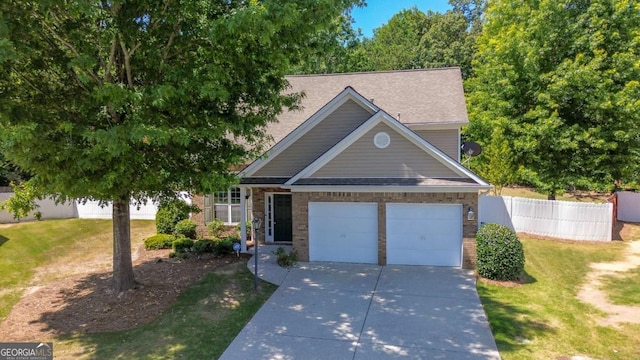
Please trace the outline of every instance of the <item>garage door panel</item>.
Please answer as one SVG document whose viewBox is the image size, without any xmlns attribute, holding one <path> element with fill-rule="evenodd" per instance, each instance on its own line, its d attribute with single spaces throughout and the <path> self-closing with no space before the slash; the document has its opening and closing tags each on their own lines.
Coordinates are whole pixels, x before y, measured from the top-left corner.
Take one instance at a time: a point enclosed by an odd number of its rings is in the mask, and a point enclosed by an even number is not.
<svg viewBox="0 0 640 360">
<path fill-rule="evenodd" d="M 450 266 L 460 266 L 462 258 L 462 209 L 461 205 L 421 204 L 387 204 L 386 214 L 387 248 L 387 264 Z"/>
<path fill-rule="evenodd" d="M 341 203 L 309 202 L 309 253 L 311 261 L 325 261 L 367 263 L 377 263 L 378 222 L 377 213 L 377 203 Z"/>
</svg>

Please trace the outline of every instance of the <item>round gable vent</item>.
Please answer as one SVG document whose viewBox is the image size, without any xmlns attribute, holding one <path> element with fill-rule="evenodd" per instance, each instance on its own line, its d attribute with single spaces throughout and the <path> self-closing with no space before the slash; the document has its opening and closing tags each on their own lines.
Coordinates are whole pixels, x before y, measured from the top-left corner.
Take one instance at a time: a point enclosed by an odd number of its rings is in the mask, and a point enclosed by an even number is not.
<svg viewBox="0 0 640 360">
<path fill-rule="evenodd" d="M 383 149 L 389 146 L 390 144 L 390 136 L 385 132 L 378 132 L 374 137 L 374 145 L 378 148 Z"/>
</svg>

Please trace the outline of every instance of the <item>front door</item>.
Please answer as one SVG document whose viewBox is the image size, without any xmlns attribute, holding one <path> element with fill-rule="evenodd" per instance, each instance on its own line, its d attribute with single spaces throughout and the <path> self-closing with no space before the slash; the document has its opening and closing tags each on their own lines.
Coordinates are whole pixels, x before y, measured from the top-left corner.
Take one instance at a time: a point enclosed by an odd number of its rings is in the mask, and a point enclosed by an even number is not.
<svg viewBox="0 0 640 360">
<path fill-rule="evenodd" d="M 292 198 L 290 194 L 274 194 L 274 212 L 273 216 L 274 236 L 274 241 L 292 242 Z"/>
</svg>

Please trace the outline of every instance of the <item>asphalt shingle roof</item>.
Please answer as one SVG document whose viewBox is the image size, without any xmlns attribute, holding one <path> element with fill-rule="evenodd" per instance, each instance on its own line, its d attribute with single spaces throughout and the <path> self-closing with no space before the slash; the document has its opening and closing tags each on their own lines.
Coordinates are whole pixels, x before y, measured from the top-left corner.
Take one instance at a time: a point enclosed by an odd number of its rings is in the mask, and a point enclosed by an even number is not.
<svg viewBox="0 0 640 360">
<path fill-rule="evenodd" d="M 287 93 L 301 92 L 305 94 L 301 102 L 301 110 L 293 111 L 286 111 L 278 117 L 278 122 L 269 124 L 267 131 L 273 138 L 275 144 L 301 124 L 348 86 L 352 88 L 379 107 L 406 125 L 417 124 L 467 124 L 468 120 L 460 68 L 442 68 L 399 71 L 371 72 L 316 75 L 286 76 L 291 87 Z"/>
</svg>

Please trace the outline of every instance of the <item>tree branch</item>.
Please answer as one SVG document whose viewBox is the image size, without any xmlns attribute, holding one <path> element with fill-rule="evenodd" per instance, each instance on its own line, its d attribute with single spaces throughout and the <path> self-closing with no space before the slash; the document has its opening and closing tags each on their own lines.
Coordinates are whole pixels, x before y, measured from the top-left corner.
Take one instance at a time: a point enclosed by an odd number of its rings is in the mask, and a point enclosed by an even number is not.
<svg viewBox="0 0 640 360">
<path fill-rule="evenodd" d="M 124 60 L 124 64 L 126 76 L 126 83 L 128 88 L 133 88 L 133 79 L 131 67 L 130 62 L 131 54 L 129 53 L 123 40 L 120 37 L 120 46 L 123 53 Z"/>
<path fill-rule="evenodd" d="M 80 52 L 76 49 L 74 45 L 67 41 L 58 34 L 41 16 L 40 21 L 43 26 L 49 33 L 52 36 L 72 53 L 77 57 L 81 56 Z M 101 82 L 98 76 L 94 73 L 86 70 L 82 72 L 84 72 L 93 79 L 96 83 L 100 84 Z M 53 17 L 56 17 L 55 14 L 51 13 Z"/>
</svg>

